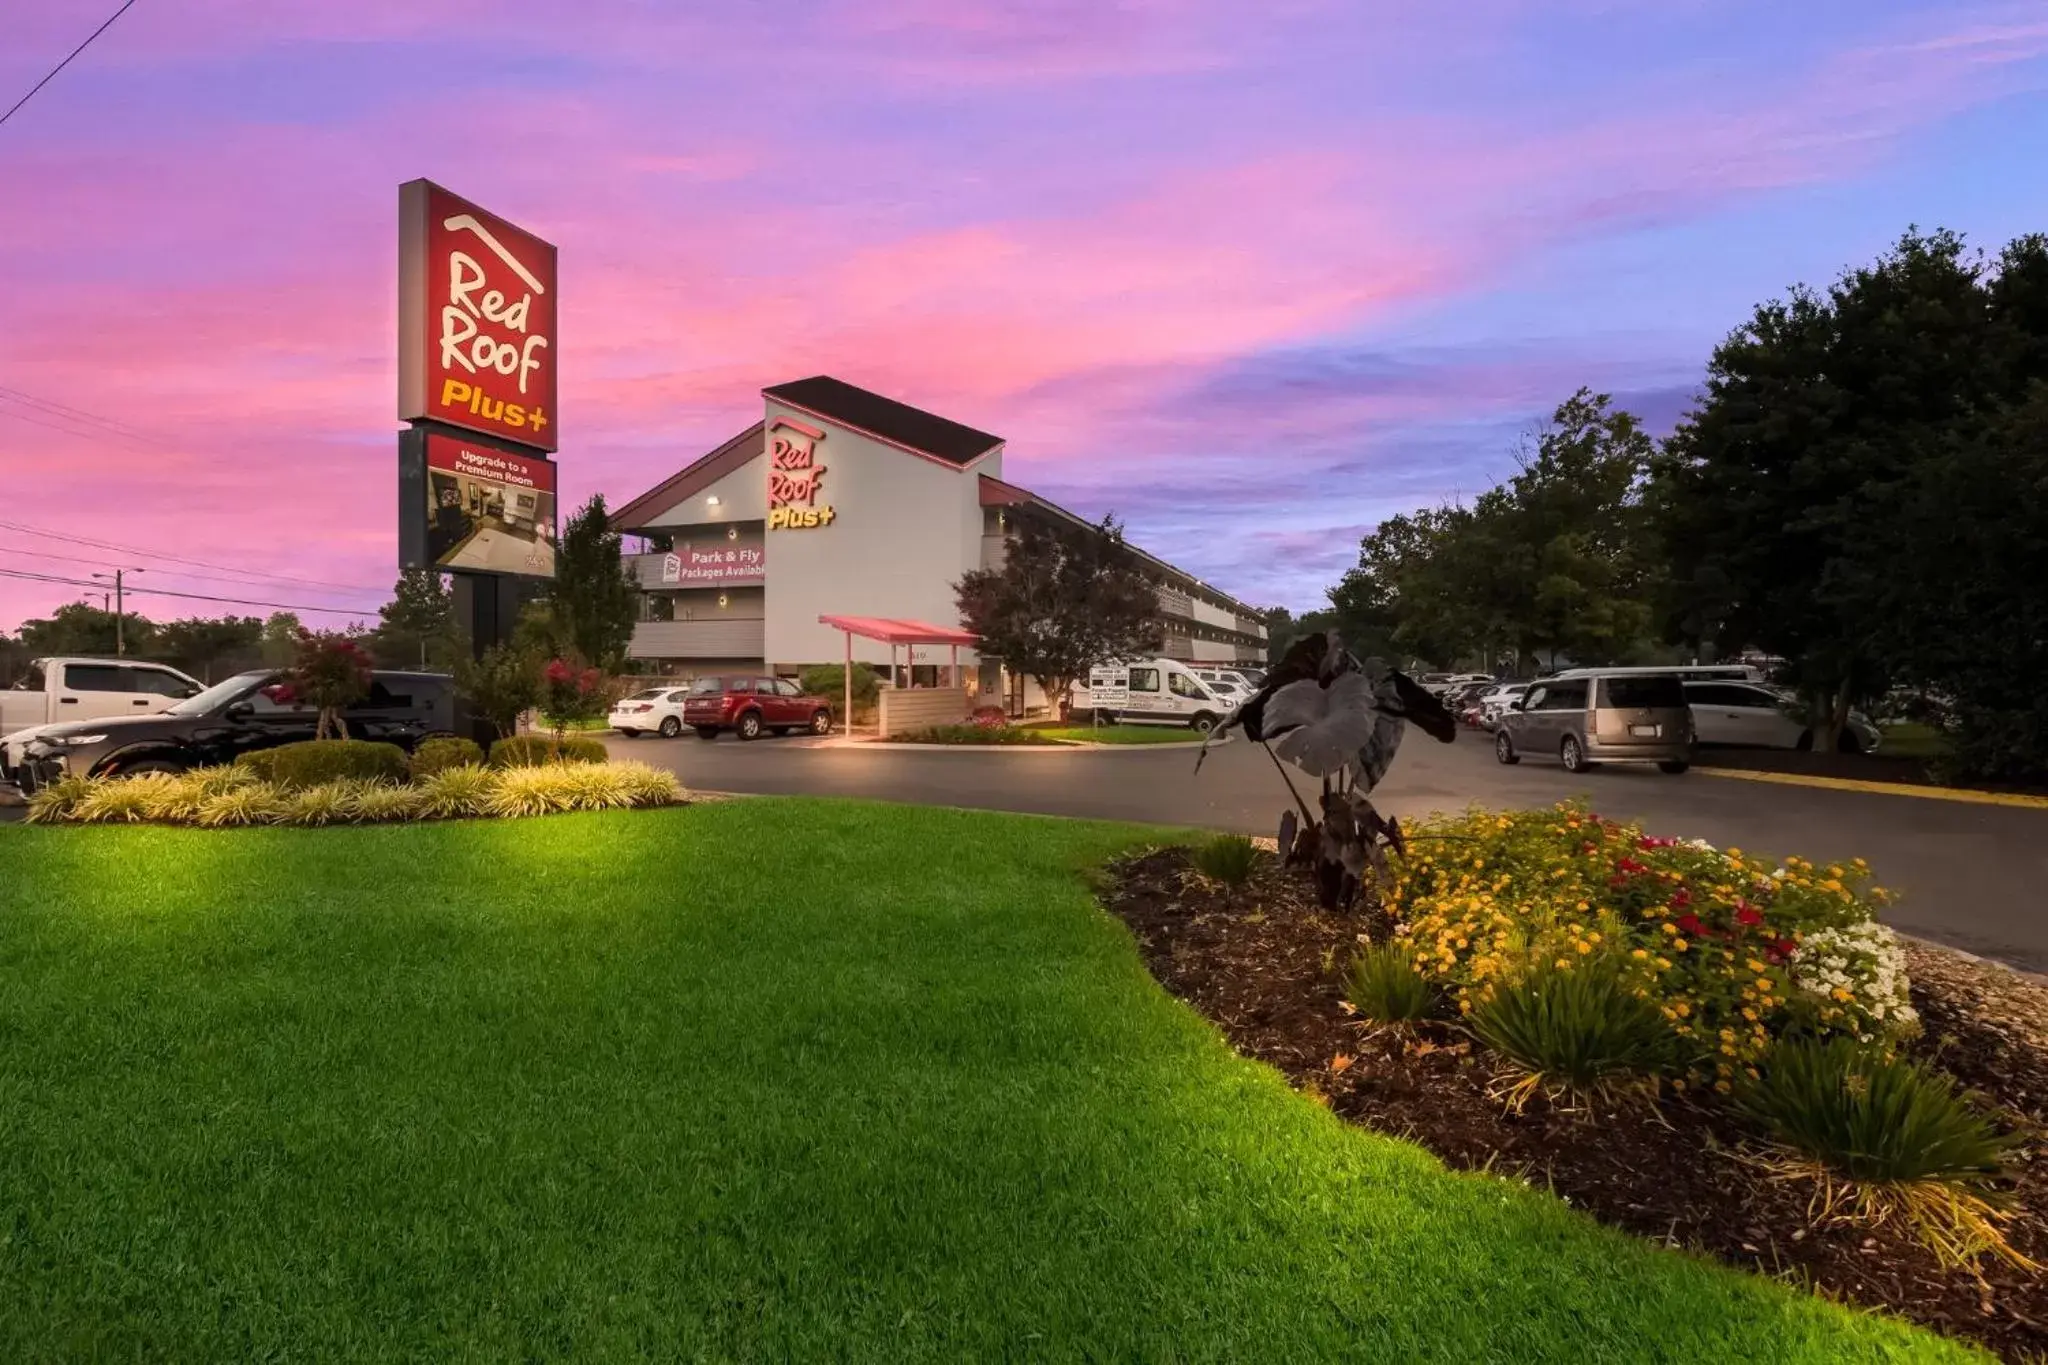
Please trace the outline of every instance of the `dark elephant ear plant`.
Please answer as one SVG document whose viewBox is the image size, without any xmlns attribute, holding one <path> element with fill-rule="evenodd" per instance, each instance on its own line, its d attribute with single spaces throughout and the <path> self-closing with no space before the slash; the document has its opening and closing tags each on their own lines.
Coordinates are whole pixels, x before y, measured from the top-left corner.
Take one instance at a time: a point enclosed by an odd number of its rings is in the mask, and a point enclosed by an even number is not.
<svg viewBox="0 0 2048 1365">
<path fill-rule="evenodd" d="M 1288 864 L 1308 867 L 1316 879 L 1319 902 L 1327 909 L 1347 908 L 1355 900 L 1368 866 L 1377 874 L 1385 871 L 1385 846 L 1404 849 L 1399 823 L 1378 813 L 1367 796 L 1388 770 L 1410 721 L 1443 743 L 1456 738 L 1456 722 L 1441 702 L 1407 675 L 1374 658 L 1361 662 L 1345 650 L 1335 632 L 1318 632 L 1296 639 L 1256 693 L 1225 719 L 1217 734 L 1238 728 L 1269 752 L 1296 802 L 1279 822 L 1279 847 Z M 1310 811 L 1282 763 L 1321 780 L 1319 811 Z"/>
</svg>

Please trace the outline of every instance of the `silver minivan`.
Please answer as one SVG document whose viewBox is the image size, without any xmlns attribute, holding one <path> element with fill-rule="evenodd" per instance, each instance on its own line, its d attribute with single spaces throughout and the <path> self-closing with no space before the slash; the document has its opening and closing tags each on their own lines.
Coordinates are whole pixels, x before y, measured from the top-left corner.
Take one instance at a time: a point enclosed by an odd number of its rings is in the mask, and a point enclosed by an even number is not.
<svg viewBox="0 0 2048 1365">
<path fill-rule="evenodd" d="M 1500 720 L 1495 743 L 1497 761 L 1507 765 L 1520 762 L 1523 757 L 1555 758 L 1574 774 L 1603 762 L 1655 763 L 1662 772 L 1677 774 L 1689 768 L 1694 737 L 1692 717 L 1683 685 L 1677 673 L 1649 673 L 1635 669 L 1580 669 L 1537 680 Z"/>
</svg>

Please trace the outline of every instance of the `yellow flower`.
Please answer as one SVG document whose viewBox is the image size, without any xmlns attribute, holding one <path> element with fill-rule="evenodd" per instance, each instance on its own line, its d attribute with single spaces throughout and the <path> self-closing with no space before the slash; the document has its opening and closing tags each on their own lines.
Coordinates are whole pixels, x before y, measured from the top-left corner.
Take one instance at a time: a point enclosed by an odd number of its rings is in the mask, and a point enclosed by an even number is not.
<svg viewBox="0 0 2048 1365">
<path fill-rule="evenodd" d="M 1579 941 L 1576 945 L 1577 951 L 1582 955 L 1590 954 L 1592 950 L 1592 946 L 1589 942 L 1583 941 Z"/>
<path fill-rule="evenodd" d="M 1655 960 L 1656 967 L 1660 970 L 1668 970 L 1672 965 L 1669 960 L 1659 955 Z"/>
<path fill-rule="evenodd" d="M 1646 950 L 1638 948 L 1633 950 L 1631 955 L 1634 959 L 1641 960 L 1648 958 Z"/>
<path fill-rule="evenodd" d="M 1686 1002 L 1681 1000 L 1676 1003 L 1674 1007 L 1679 1017 L 1683 1018 L 1689 1016 L 1691 1012 L 1691 1006 Z"/>
<path fill-rule="evenodd" d="M 1676 926 L 1670 922 L 1666 922 L 1659 927 L 1663 932 L 1674 935 L 1678 932 Z"/>
<path fill-rule="evenodd" d="M 1568 970 L 1570 966 L 1569 960 L 1564 958 L 1559 958 L 1554 965 L 1559 969 Z"/>
<path fill-rule="evenodd" d="M 1678 951 L 1683 952 L 1687 950 L 1688 946 L 1687 941 L 1681 937 L 1673 940 L 1673 947 Z"/>
</svg>

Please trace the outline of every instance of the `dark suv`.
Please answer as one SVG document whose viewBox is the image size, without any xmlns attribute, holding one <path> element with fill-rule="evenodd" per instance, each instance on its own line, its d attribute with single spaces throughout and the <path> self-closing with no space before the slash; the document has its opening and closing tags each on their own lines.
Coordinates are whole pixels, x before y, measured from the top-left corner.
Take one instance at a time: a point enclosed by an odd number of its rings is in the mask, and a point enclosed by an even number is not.
<svg viewBox="0 0 2048 1365">
<path fill-rule="evenodd" d="M 723 676 L 698 678 L 690 684 L 683 708 L 683 720 L 703 739 L 714 739 L 721 730 L 732 729 L 740 740 L 757 739 L 764 730 L 780 735 L 799 728 L 820 736 L 832 731 L 832 713 L 827 699 L 806 694 L 793 681 L 765 676 Z"/>
<path fill-rule="evenodd" d="M 171 772 L 227 763 L 250 751 L 315 738 L 318 712 L 277 686 L 280 675 L 273 669 L 238 674 L 156 714 L 77 722 L 45 729 L 25 745 L 16 780 L 25 793 L 67 774 L 92 776 Z M 391 742 L 410 752 L 423 738 L 453 734 L 453 679 L 442 674 L 376 671 L 369 696 L 342 712 L 350 738 Z"/>
</svg>

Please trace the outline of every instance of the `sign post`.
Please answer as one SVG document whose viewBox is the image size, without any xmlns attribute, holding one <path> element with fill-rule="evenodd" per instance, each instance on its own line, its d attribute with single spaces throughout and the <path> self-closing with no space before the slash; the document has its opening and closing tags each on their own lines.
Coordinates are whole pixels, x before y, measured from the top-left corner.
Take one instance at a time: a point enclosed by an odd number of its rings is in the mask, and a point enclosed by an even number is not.
<svg viewBox="0 0 2048 1365">
<path fill-rule="evenodd" d="M 557 336 L 556 251 L 551 244 L 422 178 L 400 185 L 398 417 L 409 425 L 399 436 L 399 534 L 401 567 L 451 573 L 457 618 L 468 630 L 475 656 L 511 637 L 525 591 L 554 577 L 558 535 L 556 466 L 548 456 L 559 447 L 556 412 Z M 480 733 L 489 727 L 472 716 L 469 726 Z"/>
</svg>

